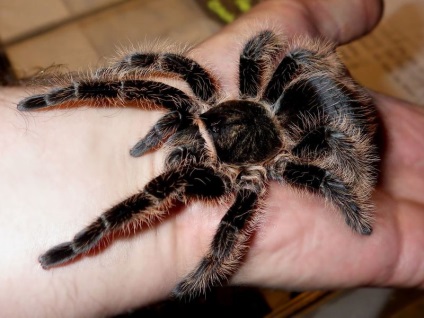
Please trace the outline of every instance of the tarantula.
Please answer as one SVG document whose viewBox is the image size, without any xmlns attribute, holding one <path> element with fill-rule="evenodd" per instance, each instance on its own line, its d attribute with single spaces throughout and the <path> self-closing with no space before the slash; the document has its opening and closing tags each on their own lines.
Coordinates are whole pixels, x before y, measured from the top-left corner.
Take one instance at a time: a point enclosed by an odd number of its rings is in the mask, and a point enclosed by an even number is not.
<svg viewBox="0 0 424 318">
<path fill-rule="evenodd" d="M 236 271 L 248 249 L 248 241 L 262 213 L 268 185 L 272 181 L 321 195 L 339 209 L 348 225 L 358 233 L 368 235 L 372 233 L 370 196 L 376 179 L 377 150 L 374 141 L 376 128 L 375 109 L 371 99 L 361 87 L 352 80 L 334 52 L 334 47 L 321 41 L 308 39 L 282 40 L 272 31 L 266 30 L 248 40 L 241 53 L 239 63 L 239 95 L 237 99 L 222 99 L 223 92 L 214 76 L 210 72 L 183 54 L 169 53 L 133 53 L 108 67 L 100 69 L 87 79 L 71 80 L 68 85 L 53 88 L 45 93 L 28 97 L 18 104 L 18 110 L 30 110 L 72 102 L 100 103 L 110 101 L 125 104 L 136 101 L 141 105 L 157 105 L 168 110 L 130 151 L 132 156 L 140 156 L 163 145 L 167 147 L 164 172 L 147 183 L 144 189 L 112 207 L 74 236 L 72 240 L 53 247 L 38 258 L 44 270 L 65 263 L 95 248 L 106 235 L 135 221 L 147 222 L 161 217 L 176 203 L 188 204 L 192 200 L 230 202 L 230 207 L 220 222 L 207 254 L 198 265 L 174 290 L 174 295 L 181 297 L 205 292 L 208 287 L 223 283 Z M 185 91 L 150 77 L 158 74 L 174 77 L 188 84 Z"/>
</svg>

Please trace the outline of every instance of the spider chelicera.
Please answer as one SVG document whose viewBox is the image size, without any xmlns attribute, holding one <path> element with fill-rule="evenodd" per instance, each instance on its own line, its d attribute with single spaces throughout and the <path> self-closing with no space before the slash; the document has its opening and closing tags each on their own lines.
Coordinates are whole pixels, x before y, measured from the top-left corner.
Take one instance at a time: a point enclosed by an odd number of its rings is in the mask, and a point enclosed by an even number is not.
<svg viewBox="0 0 424 318">
<path fill-rule="evenodd" d="M 141 105 L 157 105 L 168 110 L 130 151 L 132 156 L 140 156 L 163 145 L 167 148 L 164 172 L 148 182 L 142 190 L 107 210 L 67 242 L 55 246 L 40 256 L 39 261 L 45 269 L 65 263 L 95 248 L 105 236 L 133 222 L 149 222 L 162 216 L 176 203 L 188 204 L 192 200 L 229 202 L 230 207 L 220 222 L 207 254 L 193 271 L 177 285 L 173 294 L 179 297 L 190 296 L 205 292 L 208 287 L 224 283 L 237 269 L 247 251 L 249 238 L 257 226 L 259 216 L 263 211 L 268 185 L 272 181 L 321 195 L 339 209 L 348 225 L 356 232 L 367 235 L 372 233 L 371 221 L 372 207 L 370 200 L 376 177 L 377 150 L 374 141 L 376 126 L 374 105 L 364 90 L 349 77 L 345 68 L 339 61 L 331 45 L 310 39 L 282 40 L 272 31 L 266 30 L 248 40 L 241 53 L 239 63 L 239 96 L 234 99 L 223 99 L 224 94 L 213 74 L 181 53 L 134 53 L 84 79 L 70 80 L 69 84 L 52 88 L 45 93 L 28 97 L 18 104 L 18 110 L 30 110 L 72 102 L 82 102 L 100 104 L 112 101 L 121 104 L 136 102 Z M 190 89 L 184 91 L 154 78 L 155 74 L 171 76 L 187 83 Z"/>
</svg>

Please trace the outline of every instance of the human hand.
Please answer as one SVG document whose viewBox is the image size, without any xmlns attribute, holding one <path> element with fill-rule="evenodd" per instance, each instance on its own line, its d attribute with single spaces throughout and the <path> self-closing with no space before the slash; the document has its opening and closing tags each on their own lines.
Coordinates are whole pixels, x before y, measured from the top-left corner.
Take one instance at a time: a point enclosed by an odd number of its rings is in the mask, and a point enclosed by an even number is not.
<svg viewBox="0 0 424 318">
<path fill-rule="evenodd" d="M 424 223 L 424 198 L 422 194 L 424 187 L 424 150 L 420 132 L 424 132 L 424 110 L 405 102 L 373 93 L 381 121 L 381 169 L 379 181 L 374 197 L 376 212 L 374 231 L 370 237 L 361 237 L 347 230 L 339 217 L 334 217 L 322 203 L 321 199 L 308 197 L 277 185 L 271 188 L 266 218 L 255 240 L 245 265 L 235 278 L 235 282 L 240 282 L 299 290 L 315 288 L 338 288 L 368 285 L 379 286 L 424 286 L 423 252 L 421 248 L 424 237 L 421 230 Z M 328 1 L 265 1 L 257 12 L 251 12 L 251 19 L 261 21 L 272 16 L 289 17 L 289 21 L 281 19 L 277 27 L 283 29 L 288 37 L 299 35 L 322 36 L 340 44 L 348 42 L 370 30 L 377 21 L 381 10 L 378 1 L 358 1 L 352 2 Z M 222 42 L 229 39 L 221 34 L 222 40 L 214 38 L 203 47 L 212 46 L 206 51 L 225 49 L 230 44 Z M 229 26 L 229 33 L 240 34 L 246 25 L 252 25 L 247 18 Z M 226 54 L 217 52 L 217 56 Z"/>
<path fill-rule="evenodd" d="M 161 153 L 155 153 L 138 159 L 130 158 L 128 150 L 155 119 L 156 115 L 131 109 L 117 111 L 92 109 L 42 112 L 25 116 L 25 121 L 9 109 L 2 109 L 15 130 L 6 124 L 3 136 L 14 136 L 2 140 L 2 167 L 12 167 L 12 173 L 3 168 L 0 192 L 4 195 L 0 212 L 9 222 L 2 224 L 2 248 L 6 256 L 0 264 L 7 291 L 0 299 L 0 306 L 15 302 L 31 314 L 35 308 L 43 311 L 43 316 L 56 312 L 65 312 L 75 316 L 85 316 L 117 313 L 134 306 L 140 306 L 166 296 L 177 282 L 194 267 L 206 250 L 225 208 L 212 209 L 196 203 L 168 218 L 159 225 L 126 239 L 119 239 L 94 257 L 89 256 L 63 267 L 44 272 L 36 262 L 38 255 L 53 245 L 66 240 L 106 208 L 138 190 L 148 180 L 160 171 Z M 424 119 L 423 111 L 400 101 L 375 95 L 382 121 L 385 147 L 382 153 L 381 178 L 375 195 L 376 217 L 373 234 L 369 237 L 362 237 L 350 231 L 335 211 L 328 211 L 321 198 L 302 196 L 280 185 L 272 185 L 267 202 L 268 206 L 264 221 L 253 241 L 245 263 L 232 282 L 291 289 L 336 288 L 366 285 L 423 286 L 422 246 L 423 202 L 419 195 L 424 185 L 423 168 L 419 166 L 423 156 L 419 136 Z M 192 54 L 199 61 L 207 60 L 230 92 L 235 92 L 236 62 L 244 39 L 255 33 L 260 21 L 265 21 L 290 36 L 301 34 L 327 37 L 342 44 L 371 29 L 378 19 L 380 11 L 377 1 L 278 1 L 270 0 L 264 2 L 246 15 L 194 50 Z M 20 303 L 26 294 L 36 295 L 37 303 Z M 12 91 L 7 96 L 8 100 L 24 97 L 23 91 Z"/>
<path fill-rule="evenodd" d="M 302 196 L 277 186 L 271 189 L 266 220 L 252 248 L 248 261 L 235 280 L 247 281 L 254 284 L 300 289 L 317 288 L 336 288 L 368 285 L 423 286 L 423 260 L 421 227 L 423 223 L 423 207 L 424 172 L 422 165 L 424 154 L 420 134 L 423 130 L 423 110 L 398 100 L 374 94 L 381 118 L 382 130 L 381 175 L 375 195 L 376 219 L 373 235 L 369 238 L 362 238 L 346 231 L 338 218 L 333 218 L 316 199 Z M 302 1 L 294 3 L 287 1 L 270 1 L 262 4 L 263 10 L 251 14 L 251 21 L 269 19 L 269 12 L 291 19 L 282 21 L 278 26 L 285 30 L 289 37 L 304 34 L 323 36 L 341 44 L 350 41 L 371 29 L 380 14 L 378 1 L 347 3 L 328 1 Z M 230 33 L 241 33 L 244 20 L 229 26 Z M 227 47 L 229 43 L 210 45 L 218 50 Z"/>
</svg>

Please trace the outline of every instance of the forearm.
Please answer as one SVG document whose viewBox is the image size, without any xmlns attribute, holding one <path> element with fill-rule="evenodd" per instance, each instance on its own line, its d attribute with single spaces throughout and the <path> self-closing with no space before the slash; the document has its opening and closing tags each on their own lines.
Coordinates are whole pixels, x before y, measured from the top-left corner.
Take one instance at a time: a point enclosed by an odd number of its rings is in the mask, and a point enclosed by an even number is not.
<svg viewBox="0 0 424 318">
<path fill-rule="evenodd" d="M 0 264 L 5 282 L 0 304 L 16 315 L 16 310 L 25 310 L 28 315 L 38 309 L 40 317 L 65 312 L 71 316 L 111 314 L 136 306 L 140 306 L 168 295 L 175 283 L 192 269 L 206 250 L 225 207 L 205 209 L 200 203 L 196 203 L 152 229 L 146 229 L 128 238 L 119 239 L 93 257 L 87 256 L 65 266 L 45 271 L 38 264 L 37 257 L 49 247 L 72 238 L 73 234 L 109 207 L 139 190 L 149 180 L 160 172 L 163 162 L 161 153 L 155 152 L 139 158 L 129 156 L 128 151 L 147 131 L 157 118 L 152 113 L 129 108 L 123 109 L 88 108 L 52 110 L 19 114 L 15 107 L 17 101 L 27 95 L 22 89 L 4 91 L 0 119 L 4 121 L 0 165 L 4 171 L 0 192 L 4 197 L 0 211 L 5 219 L 12 212 L 11 222 L 2 224 L 4 250 L 10 251 Z M 255 8 L 250 13 L 192 52 L 197 59 L 219 62 L 215 67 L 227 92 L 235 96 L 237 65 L 238 56 L 244 41 L 263 27 L 258 21 L 263 21 L 289 36 L 300 34 L 318 35 L 315 25 L 308 20 L 304 8 L 292 2 L 283 6 L 284 1 L 268 1 Z M 264 232 L 265 241 L 256 240 L 250 259 L 262 261 L 271 255 L 278 258 L 291 253 L 297 259 L 299 255 L 294 245 L 287 245 L 286 253 L 272 253 L 273 249 L 279 247 L 301 235 L 303 226 L 293 228 L 293 219 L 304 219 L 308 214 L 289 214 L 303 211 L 289 190 L 274 185 L 279 191 L 273 202 L 286 202 L 285 212 L 293 218 L 288 223 L 290 229 L 270 226 L 271 230 Z M 268 284 L 274 279 L 267 276 L 269 263 L 259 269 L 251 268 L 258 263 L 250 262 L 234 280 L 240 282 Z M 303 282 L 288 282 L 290 270 L 282 273 L 280 283 L 289 287 Z M 269 209 L 269 219 L 275 217 L 283 224 L 281 211 Z M 327 226 L 338 222 L 324 218 Z M 268 244 L 278 237 L 277 245 Z M 321 201 L 313 198 L 311 205 Z M 34 303 L 28 303 L 28 299 L 34 299 Z M 288 235 L 280 237 L 282 231 Z M 261 242 L 269 243 L 262 247 Z"/>
<path fill-rule="evenodd" d="M 37 260 L 38 256 L 52 245 L 71 239 L 72 235 L 108 207 L 135 192 L 160 169 L 162 159 L 160 152 L 137 159 L 130 157 L 128 152 L 131 146 L 149 127 L 149 122 L 154 121 L 155 114 L 133 109 L 96 109 L 92 108 L 42 111 L 30 113 L 21 113 L 16 110 L 17 101 L 28 94 L 22 88 L 0 90 L 0 197 L 0 211 L 1 215 L 0 240 L 2 255 L 0 262 L 0 306 L 3 315 L 16 316 L 55 316 L 61 312 L 73 316 L 96 316 L 100 313 L 116 313 L 133 306 L 145 304 L 168 294 L 176 280 L 172 247 L 166 247 L 166 243 L 173 244 L 176 222 L 165 222 L 154 230 L 147 229 L 139 236 L 119 239 L 95 257 L 88 257 L 67 266 L 46 271 L 41 268 Z M 172 250 L 166 252 L 161 247 Z"/>
</svg>

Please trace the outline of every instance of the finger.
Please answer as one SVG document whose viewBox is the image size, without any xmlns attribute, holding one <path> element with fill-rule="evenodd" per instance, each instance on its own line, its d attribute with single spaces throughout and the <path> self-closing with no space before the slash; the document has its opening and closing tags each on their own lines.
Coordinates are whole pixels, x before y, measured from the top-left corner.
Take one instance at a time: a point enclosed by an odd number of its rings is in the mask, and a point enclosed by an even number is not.
<svg viewBox="0 0 424 318">
<path fill-rule="evenodd" d="M 380 138 L 384 138 L 380 144 L 381 156 L 379 186 L 394 197 L 412 202 L 424 202 L 422 191 L 424 188 L 424 168 L 423 164 L 424 152 L 424 143 L 422 139 L 424 123 L 424 110 L 422 107 L 391 97 L 373 93 L 373 97 L 378 108 L 380 121 Z"/>
<path fill-rule="evenodd" d="M 234 75 L 237 71 L 235 62 L 242 46 L 248 38 L 262 30 L 269 27 L 289 37 L 294 37 L 298 35 L 306 35 L 322 37 L 340 44 L 350 41 L 368 32 L 376 25 L 380 18 L 382 10 L 381 0 L 268 0 L 260 3 L 248 12 L 197 47 L 195 51 L 191 52 L 191 56 L 196 59 L 203 60 L 207 57 L 207 61 L 221 75 L 220 81 L 230 95 L 237 94 L 237 90 L 234 84 Z"/>
<path fill-rule="evenodd" d="M 380 20 L 383 10 L 383 0 L 354 0 L 350 1 L 330 0 L 319 0 L 317 1 L 303 1 L 306 6 L 308 11 L 320 34 L 340 44 L 347 43 L 364 35 L 372 30 Z"/>
<path fill-rule="evenodd" d="M 268 23 L 274 25 L 282 31 L 291 35 L 307 33 L 314 36 L 319 35 L 335 42 L 341 44 L 351 41 L 367 33 L 373 29 L 381 18 L 383 6 L 382 0 L 303 0 L 268 0 L 260 3 L 249 12 L 233 23 L 231 27 L 239 29 L 248 29 L 252 27 L 252 22 L 256 21 Z"/>
</svg>

